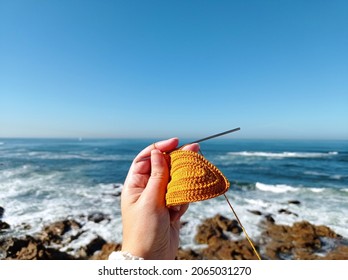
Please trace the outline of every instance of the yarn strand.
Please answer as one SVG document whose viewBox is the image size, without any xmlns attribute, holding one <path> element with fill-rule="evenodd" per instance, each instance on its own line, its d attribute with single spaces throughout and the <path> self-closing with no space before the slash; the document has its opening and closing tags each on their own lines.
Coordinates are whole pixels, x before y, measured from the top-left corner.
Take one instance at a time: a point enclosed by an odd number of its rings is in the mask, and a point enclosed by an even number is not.
<svg viewBox="0 0 348 280">
<path fill-rule="evenodd" d="M 252 241 L 247 233 L 246 229 L 245 229 L 240 220 L 232 205 L 229 200 L 225 193 L 223 193 L 224 196 L 228 204 L 241 228 L 253 250 L 258 259 L 258 260 L 262 260 L 254 245 Z M 204 156 L 201 150 L 199 150 L 199 153 L 203 156 Z"/>
<path fill-rule="evenodd" d="M 228 204 L 237 220 L 243 231 L 247 239 L 253 250 L 255 254 L 259 260 L 262 260 L 253 243 L 249 237 L 239 218 L 226 195 L 227 194 L 223 194 Z"/>
</svg>

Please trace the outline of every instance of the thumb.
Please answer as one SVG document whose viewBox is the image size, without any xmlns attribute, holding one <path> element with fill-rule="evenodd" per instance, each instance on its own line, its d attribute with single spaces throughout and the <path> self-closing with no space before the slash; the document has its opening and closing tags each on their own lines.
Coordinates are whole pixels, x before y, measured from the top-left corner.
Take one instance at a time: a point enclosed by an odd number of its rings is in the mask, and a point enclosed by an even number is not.
<svg viewBox="0 0 348 280">
<path fill-rule="evenodd" d="M 169 179 L 169 170 L 168 165 L 163 154 L 158 150 L 156 149 L 151 151 L 151 174 L 144 192 L 146 199 L 155 200 L 157 205 L 165 205 L 165 197 L 167 186 Z"/>
</svg>

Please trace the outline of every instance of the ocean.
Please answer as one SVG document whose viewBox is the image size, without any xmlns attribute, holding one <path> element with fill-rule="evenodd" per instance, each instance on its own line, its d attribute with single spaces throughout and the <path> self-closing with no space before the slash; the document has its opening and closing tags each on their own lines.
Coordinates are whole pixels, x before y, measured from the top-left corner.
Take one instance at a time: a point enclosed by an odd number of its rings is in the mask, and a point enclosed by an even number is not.
<svg viewBox="0 0 348 280">
<path fill-rule="evenodd" d="M 143 148 L 160 139 L 0 139 L 0 206 L 5 209 L 2 219 L 12 227 L 6 234 L 19 237 L 40 232 L 45 225 L 68 217 L 84 221 L 84 233 L 77 239 L 67 245 L 69 250 L 77 249 L 98 235 L 110 242 L 122 242 L 122 229 L 120 211 L 120 192 L 132 159 Z M 219 168 L 232 183 L 227 195 L 250 237 L 257 239 L 263 229 L 262 224 L 266 215 L 271 215 L 277 224 L 290 225 L 297 221 L 306 220 L 316 225 L 326 225 L 344 237 L 348 236 L 348 141 L 253 140 L 215 139 L 201 143 L 201 148 L 205 157 Z M 182 220 L 185 224 L 180 233 L 182 247 L 197 247 L 194 241 L 195 229 L 204 219 L 220 214 L 232 219 L 233 214 L 222 196 L 205 201 L 192 203 Z M 88 215 L 102 212 L 109 218 L 99 223 L 86 220 Z M 262 215 L 255 215 L 254 211 L 259 211 Z"/>
</svg>

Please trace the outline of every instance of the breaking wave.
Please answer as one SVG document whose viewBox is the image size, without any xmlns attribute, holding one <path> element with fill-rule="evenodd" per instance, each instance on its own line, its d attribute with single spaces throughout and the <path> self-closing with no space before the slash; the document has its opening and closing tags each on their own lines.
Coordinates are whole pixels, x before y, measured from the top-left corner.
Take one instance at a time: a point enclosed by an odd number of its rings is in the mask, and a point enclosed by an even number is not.
<svg viewBox="0 0 348 280">
<path fill-rule="evenodd" d="M 227 154 L 233 156 L 254 157 L 258 157 L 279 158 L 315 158 L 328 157 L 338 155 L 338 152 L 329 152 L 325 153 L 319 152 L 257 152 L 243 151 L 241 152 L 230 152 Z"/>
<path fill-rule="evenodd" d="M 277 193 L 294 192 L 298 191 L 298 188 L 297 188 L 283 184 L 270 185 L 257 182 L 256 184 L 256 188 L 262 191 Z"/>
</svg>

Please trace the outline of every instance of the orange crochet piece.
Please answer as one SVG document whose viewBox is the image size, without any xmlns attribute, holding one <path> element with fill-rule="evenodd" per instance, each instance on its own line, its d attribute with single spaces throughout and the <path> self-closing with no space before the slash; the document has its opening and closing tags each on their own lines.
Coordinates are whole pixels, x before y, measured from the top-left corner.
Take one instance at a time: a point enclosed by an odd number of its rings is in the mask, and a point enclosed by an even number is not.
<svg viewBox="0 0 348 280">
<path fill-rule="evenodd" d="M 166 201 L 167 206 L 171 206 L 209 199 L 220 195 L 226 192 L 230 185 L 229 181 L 227 179 L 218 168 L 211 163 L 202 156 L 197 153 L 190 151 L 177 150 L 170 153 L 170 170 L 171 180 L 167 186 Z"/>
</svg>

